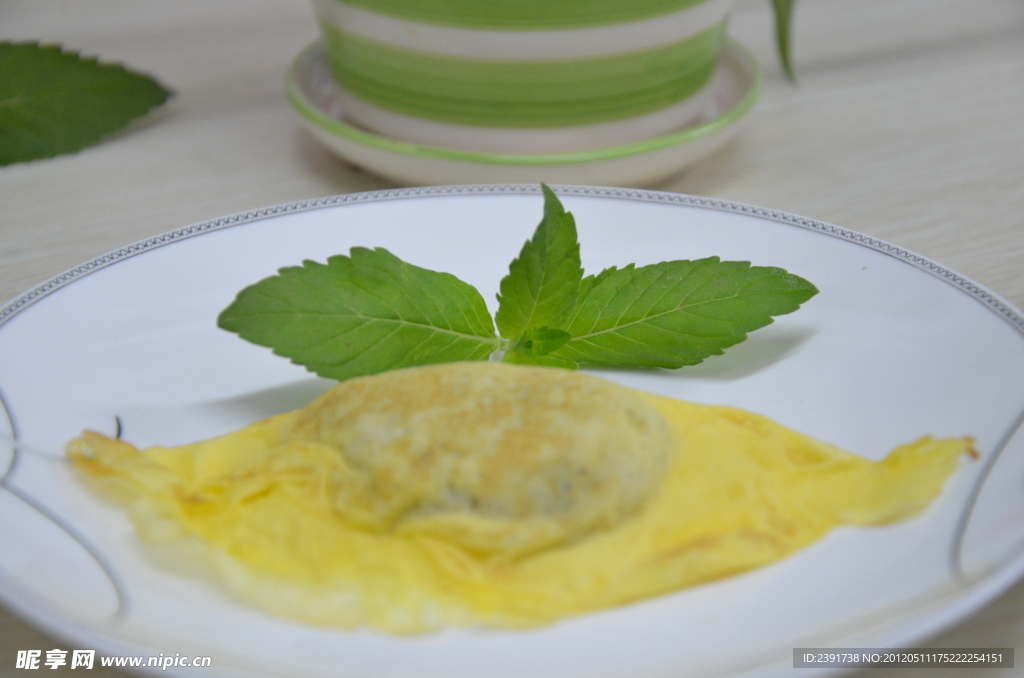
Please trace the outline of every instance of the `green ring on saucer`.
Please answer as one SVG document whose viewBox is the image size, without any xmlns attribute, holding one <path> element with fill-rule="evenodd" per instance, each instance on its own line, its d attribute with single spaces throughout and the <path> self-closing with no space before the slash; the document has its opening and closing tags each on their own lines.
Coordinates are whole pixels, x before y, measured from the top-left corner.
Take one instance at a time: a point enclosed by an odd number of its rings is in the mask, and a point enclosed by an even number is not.
<svg viewBox="0 0 1024 678">
<path fill-rule="evenodd" d="M 412 21 L 456 27 L 514 30 L 577 28 L 630 22 L 676 12 L 702 3 L 707 0 L 382 0 L 333 0 L 375 13 Z"/>
<path fill-rule="evenodd" d="M 437 160 L 504 166 L 555 166 L 597 162 L 633 156 L 694 142 L 722 131 L 735 124 L 751 110 L 759 97 L 763 86 L 763 75 L 756 59 L 752 53 L 735 40 L 727 39 L 728 47 L 744 61 L 750 72 L 751 84 L 740 101 L 721 115 L 707 122 L 669 134 L 642 141 L 616 146 L 585 151 L 545 154 L 510 154 L 467 151 L 427 146 L 381 136 L 330 116 L 307 100 L 297 76 L 297 70 L 304 59 L 323 47 L 315 42 L 296 59 L 286 78 L 286 94 L 297 113 L 311 125 L 327 133 L 360 145 L 397 155 Z"/>
<path fill-rule="evenodd" d="M 725 40 L 726 20 L 692 37 L 650 49 L 598 57 L 528 61 L 468 58 L 404 49 L 345 32 L 325 22 L 321 25 L 333 75 L 349 93 L 380 107 L 415 117 L 463 125 L 515 128 L 563 127 L 619 120 L 657 111 L 696 94 L 712 76 Z"/>
</svg>

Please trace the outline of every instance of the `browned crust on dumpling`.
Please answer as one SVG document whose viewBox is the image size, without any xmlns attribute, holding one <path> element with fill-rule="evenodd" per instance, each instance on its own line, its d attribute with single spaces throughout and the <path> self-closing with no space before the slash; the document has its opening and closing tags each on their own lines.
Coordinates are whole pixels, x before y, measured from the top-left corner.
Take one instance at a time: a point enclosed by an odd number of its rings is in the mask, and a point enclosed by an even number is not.
<svg viewBox="0 0 1024 678">
<path fill-rule="evenodd" d="M 654 407 L 635 392 L 603 380 L 566 370 L 485 363 L 461 363 L 405 369 L 343 382 L 310 405 L 296 419 L 290 435 L 302 440 L 330 446 L 342 456 L 351 472 L 338 479 L 336 509 L 351 521 L 371 529 L 397 529 L 432 534 L 479 552 L 512 556 L 577 539 L 593 530 L 612 526 L 634 514 L 659 485 L 672 444 L 671 429 Z"/>
</svg>

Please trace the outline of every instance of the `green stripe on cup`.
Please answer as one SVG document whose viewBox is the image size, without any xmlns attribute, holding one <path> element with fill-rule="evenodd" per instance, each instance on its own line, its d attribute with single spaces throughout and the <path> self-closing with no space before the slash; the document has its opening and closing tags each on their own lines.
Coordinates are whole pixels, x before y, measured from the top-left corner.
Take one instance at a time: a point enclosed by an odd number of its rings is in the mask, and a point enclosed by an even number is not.
<svg viewBox="0 0 1024 678">
<path fill-rule="evenodd" d="M 629 22 L 676 12 L 702 3 L 707 0 L 333 0 L 372 12 L 413 21 L 450 26 L 510 30 L 553 29 L 606 25 Z"/>
<path fill-rule="evenodd" d="M 725 21 L 689 39 L 653 49 L 597 58 L 559 60 L 517 61 L 470 59 L 402 49 L 340 31 L 331 25 L 322 26 L 333 75 L 348 92 L 377 106 L 416 117 L 465 125 L 526 128 L 572 126 L 617 120 L 659 110 L 696 93 L 708 82 L 714 70 L 725 36 Z"/>
<path fill-rule="evenodd" d="M 740 78 L 742 97 L 734 105 L 712 120 L 668 134 L 637 142 L 612 147 L 564 153 L 534 154 L 486 153 L 425 146 L 383 136 L 345 122 L 327 113 L 324 106 L 318 105 L 306 90 L 308 73 L 308 60 L 320 58 L 321 43 L 314 43 L 296 59 L 286 77 L 286 92 L 290 102 L 309 127 L 330 138 L 334 138 L 357 149 L 367 148 L 370 153 L 378 153 L 427 161 L 518 167 L 538 167 L 599 164 L 654 153 L 670 152 L 677 147 L 708 140 L 727 131 L 742 120 L 758 101 L 763 85 L 763 74 L 754 55 L 734 39 L 727 39 L 725 58 L 732 61 L 731 68 Z"/>
</svg>

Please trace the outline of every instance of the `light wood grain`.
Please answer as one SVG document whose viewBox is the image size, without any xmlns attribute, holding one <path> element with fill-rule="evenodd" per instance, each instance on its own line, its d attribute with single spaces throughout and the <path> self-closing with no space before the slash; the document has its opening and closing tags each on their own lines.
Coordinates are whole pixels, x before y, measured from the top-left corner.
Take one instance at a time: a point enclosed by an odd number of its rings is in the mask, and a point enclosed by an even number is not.
<svg viewBox="0 0 1024 678">
<path fill-rule="evenodd" d="M 729 29 L 763 61 L 767 77 L 764 95 L 737 141 L 699 165 L 655 188 L 712 196 L 794 212 L 874 235 L 932 258 L 984 284 L 1021 308 L 1024 302 L 1024 2 L 1012 0 L 799 0 L 794 37 L 798 87 L 782 81 L 775 58 L 767 0 L 740 0 Z M 75 155 L 0 168 L 0 299 L 9 299 L 68 268 L 125 244 L 185 225 L 262 206 L 391 185 L 337 160 L 301 132 L 282 92 L 283 75 L 291 59 L 317 35 L 312 12 L 306 0 L 89 0 L 6 0 L 0 4 L 0 39 L 58 42 L 154 74 L 177 93 L 168 105 L 113 139 Z M 1024 647 L 1024 584 L 1017 585 L 972 617 L 930 642 L 935 647 Z M 15 650 L 62 647 L 0 609 L 0 677 L 15 676 Z M 1024 674 L 1024 670 L 932 670 L 928 676 L 993 677 Z M 924 675 L 917 669 L 884 669 L 865 674 L 880 678 Z M 114 676 L 114 671 L 96 669 L 92 676 Z"/>
</svg>

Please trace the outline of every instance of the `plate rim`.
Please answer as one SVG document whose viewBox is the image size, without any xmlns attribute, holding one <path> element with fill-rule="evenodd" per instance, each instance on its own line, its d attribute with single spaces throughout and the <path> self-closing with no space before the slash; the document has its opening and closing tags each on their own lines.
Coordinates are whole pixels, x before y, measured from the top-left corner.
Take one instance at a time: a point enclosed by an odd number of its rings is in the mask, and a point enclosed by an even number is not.
<svg viewBox="0 0 1024 678">
<path fill-rule="evenodd" d="M 760 97 L 764 82 L 763 72 L 755 56 L 737 40 L 727 36 L 722 53 L 722 63 L 730 58 L 742 60 L 751 72 L 752 84 L 737 103 L 717 117 L 704 123 L 650 139 L 600 149 L 548 154 L 525 154 L 493 153 L 443 148 L 390 138 L 339 120 L 325 113 L 303 95 L 298 75 L 304 63 L 324 49 L 319 39 L 302 50 L 289 67 L 285 80 L 285 91 L 287 98 L 303 122 L 320 130 L 370 148 L 404 156 L 502 166 L 532 166 L 573 165 L 634 156 L 685 144 L 709 137 L 738 123 L 753 107 Z"/>
<path fill-rule="evenodd" d="M 474 195 L 541 194 L 540 184 L 494 183 L 425 186 L 347 193 L 279 204 L 232 214 L 193 224 L 130 243 L 66 270 L 38 284 L 0 306 L 0 328 L 18 313 L 46 296 L 84 276 L 125 259 L 168 244 L 221 229 L 285 215 L 353 204 L 409 199 Z M 567 184 L 550 184 L 550 188 L 560 196 L 610 198 L 702 208 L 763 218 L 838 238 L 888 255 L 943 280 L 983 304 L 1024 336 L 1024 312 L 1002 296 L 978 282 L 929 258 L 881 239 L 830 223 L 784 211 L 723 199 L 660 190 Z"/>
<path fill-rule="evenodd" d="M 378 190 L 335 195 L 241 212 L 172 230 L 111 251 L 53 277 L 0 306 L 0 328 L 19 313 L 59 289 L 95 271 L 162 246 L 221 229 L 298 213 L 357 204 L 413 199 L 470 196 L 538 195 L 542 192 L 538 184 L 467 184 Z M 888 255 L 946 282 L 985 306 L 1024 337 L 1024 314 L 1006 299 L 973 280 L 926 257 L 883 240 L 825 222 L 787 212 L 727 200 L 656 190 L 555 184 L 550 187 L 562 197 L 591 197 L 699 208 L 761 218 L 830 236 Z M 1024 552 L 1018 552 L 984 575 L 962 583 L 958 591 L 949 592 L 930 619 L 913 621 L 922 611 L 910 611 L 905 622 L 912 627 L 894 631 L 903 642 L 915 642 L 942 632 L 994 600 L 1024 575 Z M 153 648 L 84 626 L 58 609 L 36 608 L 32 594 L 0 585 L 0 600 L 9 611 L 60 638 L 98 643 L 121 650 L 123 654 L 142 654 Z M 214 673 L 227 676 L 253 675 L 250 668 L 229 663 Z M 1002 450 L 997 448 L 987 461 L 993 465 Z M 1024 418 L 1024 413 L 1007 435 L 1011 438 Z M 0 410 L 11 415 L 0 392 Z M 978 477 L 978 491 L 984 482 L 985 472 Z M 741 673 L 766 666 L 740 668 Z M 12 469 L 7 469 L 0 476 L 3 480 Z M 814 670 L 807 675 L 823 675 Z"/>
</svg>

